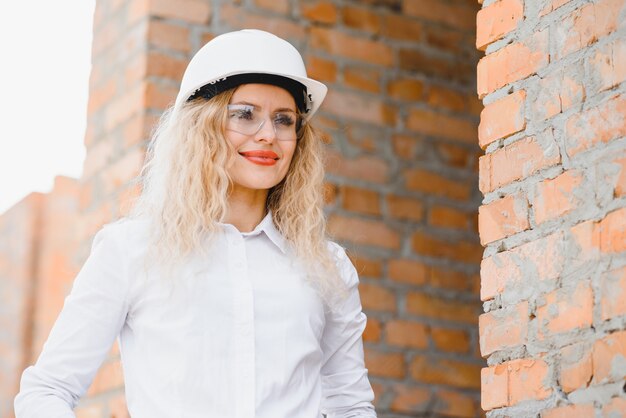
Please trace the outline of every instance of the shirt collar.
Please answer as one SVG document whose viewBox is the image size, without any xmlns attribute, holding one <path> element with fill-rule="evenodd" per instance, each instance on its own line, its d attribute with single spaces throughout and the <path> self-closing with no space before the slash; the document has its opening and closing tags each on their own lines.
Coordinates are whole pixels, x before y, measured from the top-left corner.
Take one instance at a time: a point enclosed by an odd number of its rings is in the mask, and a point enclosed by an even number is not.
<svg viewBox="0 0 626 418">
<path fill-rule="evenodd" d="M 288 242 L 276 227 L 273 220 L 272 212 L 268 211 L 267 215 L 260 222 L 251 232 L 237 232 L 244 236 L 255 236 L 260 234 L 263 232 L 272 242 L 275 245 L 285 254 L 287 250 Z M 224 227 L 236 231 L 234 226 L 227 224 L 220 224 Z"/>
<path fill-rule="evenodd" d="M 251 234 L 257 231 L 259 232 L 264 232 L 269 239 L 285 254 L 287 250 L 287 241 L 274 224 L 272 212 L 268 211 L 267 215 L 263 219 L 257 226 L 250 234 Z"/>
</svg>

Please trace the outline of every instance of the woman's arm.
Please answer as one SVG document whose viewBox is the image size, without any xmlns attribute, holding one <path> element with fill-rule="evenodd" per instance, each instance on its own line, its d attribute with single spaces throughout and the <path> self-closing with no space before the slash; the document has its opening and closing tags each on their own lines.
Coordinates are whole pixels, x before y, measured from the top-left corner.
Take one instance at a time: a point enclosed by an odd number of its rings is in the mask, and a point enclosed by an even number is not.
<svg viewBox="0 0 626 418">
<path fill-rule="evenodd" d="M 125 239 L 121 236 L 122 228 L 118 223 L 103 228 L 94 238 L 91 253 L 74 282 L 71 292 L 65 300 L 63 308 L 55 323 L 39 357 L 35 365 L 27 368 L 22 375 L 20 390 L 14 401 L 16 418 L 74 418 L 73 409 L 82 395 L 86 392 L 95 374 L 105 358 L 125 320 L 127 310 L 126 293 L 128 282 L 126 275 L 126 265 L 122 245 Z"/>
<path fill-rule="evenodd" d="M 324 362 L 321 370 L 322 380 L 322 408 L 321 412 L 329 418 L 375 418 L 376 414 L 372 403 L 374 396 L 368 377 L 364 362 L 362 336 L 366 323 L 366 316 L 362 311 L 358 289 L 358 276 L 354 267 L 342 248 L 335 244 L 339 259 L 339 269 L 343 280 L 347 283 L 349 290 L 348 298 L 341 303 L 341 307 L 327 314 L 327 320 L 322 339 L 322 347 L 324 354 Z"/>
</svg>

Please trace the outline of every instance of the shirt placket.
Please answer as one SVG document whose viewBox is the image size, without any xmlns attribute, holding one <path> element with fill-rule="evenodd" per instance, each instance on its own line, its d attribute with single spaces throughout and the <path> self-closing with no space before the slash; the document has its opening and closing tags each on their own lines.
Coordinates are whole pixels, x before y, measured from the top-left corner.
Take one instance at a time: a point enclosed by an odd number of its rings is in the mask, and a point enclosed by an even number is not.
<svg viewBox="0 0 626 418">
<path fill-rule="evenodd" d="M 233 231 L 229 236 L 229 269 L 234 288 L 233 296 L 235 317 L 234 330 L 234 340 L 236 380 L 234 390 L 236 395 L 235 404 L 236 418 L 249 418 L 254 417 L 255 397 L 255 352 L 254 329 L 254 304 L 252 286 L 248 273 L 246 249 L 243 235 Z"/>
</svg>

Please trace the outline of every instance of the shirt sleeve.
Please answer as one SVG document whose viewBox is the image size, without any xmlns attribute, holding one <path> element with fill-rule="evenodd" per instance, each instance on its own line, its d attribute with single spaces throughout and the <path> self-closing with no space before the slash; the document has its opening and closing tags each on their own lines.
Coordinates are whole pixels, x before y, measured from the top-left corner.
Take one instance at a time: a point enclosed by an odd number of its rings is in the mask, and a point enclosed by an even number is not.
<svg viewBox="0 0 626 418">
<path fill-rule="evenodd" d="M 127 309 L 126 294 L 127 282 L 123 251 L 121 247 L 123 241 L 118 224 L 114 224 L 105 227 L 96 234 L 92 246 L 91 253 L 74 281 L 71 292 L 66 298 L 61 312 L 56 321 L 35 365 L 29 367 L 23 372 L 20 385 L 20 390 L 14 401 L 16 418 L 70 418 L 75 416 L 72 411 L 91 383 L 98 369 L 107 355 L 125 320 Z"/>
<path fill-rule="evenodd" d="M 322 387 L 322 406 L 321 411 L 328 418 L 376 418 L 376 414 L 373 406 L 374 394 L 370 384 L 364 362 L 362 336 L 366 323 L 366 316 L 362 311 L 358 287 L 359 279 L 354 267 L 342 248 L 333 243 L 339 260 L 338 266 L 342 278 L 348 287 L 348 296 L 338 307 L 327 314 L 326 325 L 322 336 L 323 362 L 321 371 Z"/>
</svg>

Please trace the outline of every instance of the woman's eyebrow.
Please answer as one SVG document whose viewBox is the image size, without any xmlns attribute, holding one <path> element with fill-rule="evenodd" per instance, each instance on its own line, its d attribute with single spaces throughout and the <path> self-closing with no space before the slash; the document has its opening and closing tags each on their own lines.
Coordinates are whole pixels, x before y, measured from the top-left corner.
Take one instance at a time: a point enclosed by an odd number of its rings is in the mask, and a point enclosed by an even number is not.
<svg viewBox="0 0 626 418">
<path fill-rule="evenodd" d="M 234 103 L 229 103 L 232 105 L 237 105 L 250 106 L 254 108 L 255 109 L 261 109 L 261 107 L 253 103 L 252 103 L 245 101 L 238 101 Z"/>
</svg>

